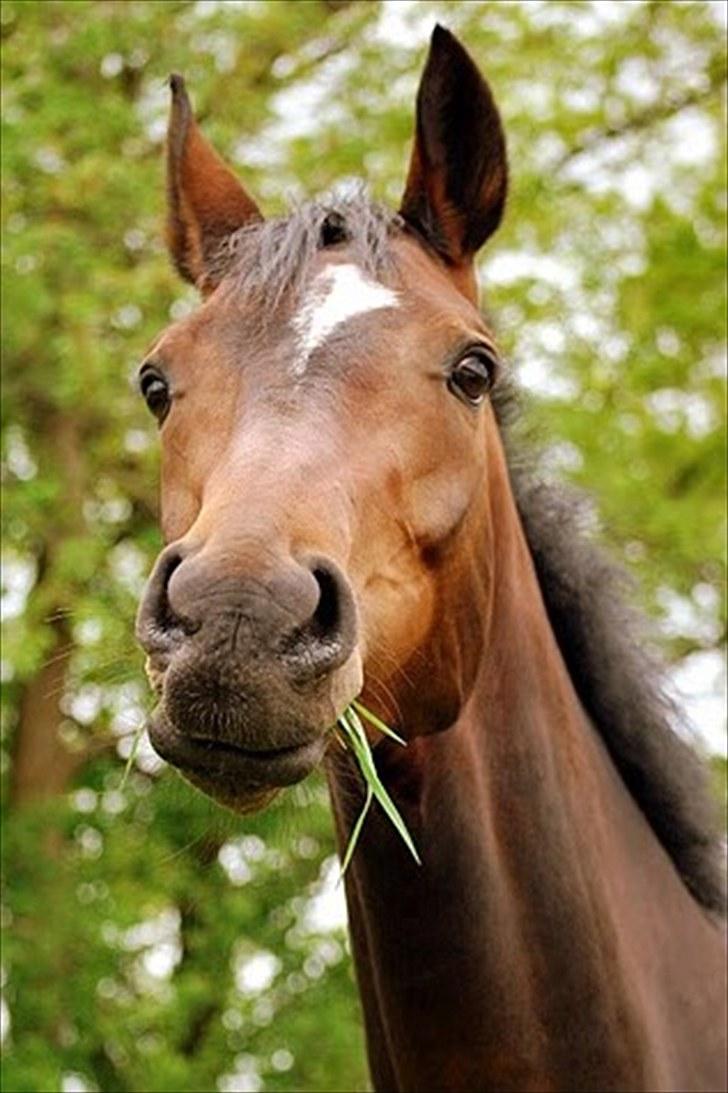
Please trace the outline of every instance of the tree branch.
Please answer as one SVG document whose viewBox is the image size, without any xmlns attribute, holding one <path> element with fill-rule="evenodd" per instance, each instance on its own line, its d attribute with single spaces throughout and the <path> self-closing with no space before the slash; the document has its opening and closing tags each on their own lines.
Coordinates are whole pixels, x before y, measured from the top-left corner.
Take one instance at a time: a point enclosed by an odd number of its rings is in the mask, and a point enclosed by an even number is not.
<svg viewBox="0 0 728 1093">
<path fill-rule="evenodd" d="M 712 97 L 726 82 L 725 64 L 721 63 L 711 72 L 708 85 L 701 89 L 691 89 L 680 95 L 670 96 L 663 102 L 656 103 L 636 113 L 617 125 L 602 127 L 590 130 L 571 148 L 566 151 L 554 165 L 554 170 L 559 171 L 580 155 L 592 151 L 601 144 L 646 129 Z"/>
</svg>

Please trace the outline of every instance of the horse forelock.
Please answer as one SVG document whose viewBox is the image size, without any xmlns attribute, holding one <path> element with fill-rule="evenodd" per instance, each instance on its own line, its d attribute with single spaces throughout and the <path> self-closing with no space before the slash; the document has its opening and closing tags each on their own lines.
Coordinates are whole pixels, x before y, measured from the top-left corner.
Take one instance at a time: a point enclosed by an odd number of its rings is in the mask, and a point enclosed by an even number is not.
<svg viewBox="0 0 728 1093">
<path fill-rule="evenodd" d="M 346 244 L 348 261 L 356 265 L 364 277 L 379 278 L 393 265 L 391 237 L 404 226 L 401 218 L 391 210 L 371 200 L 363 186 L 344 196 L 305 202 L 295 206 L 288 215 L 246 225 L 226 238 L 210 261 L 213 277 L 226 282 L 255 301 L 264 317 L 277 309 L 284 297 L 295 306 L 308 282 L 316 255 L 323 249 L 340 244 Z"/>
</svg>

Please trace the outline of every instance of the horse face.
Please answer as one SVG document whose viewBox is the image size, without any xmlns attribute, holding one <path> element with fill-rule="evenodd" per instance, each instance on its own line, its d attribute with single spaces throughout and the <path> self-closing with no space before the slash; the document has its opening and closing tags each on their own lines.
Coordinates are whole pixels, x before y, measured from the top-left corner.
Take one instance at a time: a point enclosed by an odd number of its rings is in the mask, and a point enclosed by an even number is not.
<svg viewBox="0 0 728 1093">
<path fill-rule="evenodd" d="M 493 343 L 474 305 L 473 250 L 499 219 L 505 184 L 502 139 L 490 95 L 463 49 L 445 32 L 433 44 L 423 83 L 441 86 L 444 72 L 455 88 L 473 93 L 473 71 L 499 155 L 472 168 L 481 179 L 465 198 L 451 178 L 455 165 L 440 115 L 428 116 L 430 97 L 420 95 L 417 138 L 390 265 L 376 276 L 344 238 L 307 257 L 304 283 L 268 302 L 264 294 L 247 292 L 220 259 L 225 240 L 238 228 L 264 232 L 257 207 L 201 138 L 180 80 L 175 77 L 169 147 L 170 243 L 178 269 L 202 289 L 204 306 L 162 335 L 139 372 L 141 391 L 162 425 L 162 527 L 167 544 L 156 563 L 139 611 L 138 632 L 160 700 L 149 727 L 153 746 L 200 787 L 236 809 L 258 805 L 276 789 L 304 777 L 323 757 L 337 718 L 367 682 L 367 700 L 395 721 L 398 690 L 408 686 L 428 705 L 429 725 L 449 725 L 467 689 L 470 655 L 463 648 L 458 675 L 438 673 L 438 646 L 447 635 L 447 609 L 468 569 L 469 532 L 484 525 L 488 442 L 496 434 L 486 395 L 497 367 Z M 421 222 L 441 224 L 433 240 L 422 241 Z"/>
</svg>

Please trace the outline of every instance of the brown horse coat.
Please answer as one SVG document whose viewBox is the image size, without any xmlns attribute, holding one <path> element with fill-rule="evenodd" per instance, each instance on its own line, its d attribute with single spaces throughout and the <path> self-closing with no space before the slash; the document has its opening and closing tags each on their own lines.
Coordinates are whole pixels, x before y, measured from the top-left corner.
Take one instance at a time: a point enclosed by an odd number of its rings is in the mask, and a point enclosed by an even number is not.
<svg viewBox="0 0 728 1093">
<path fill-rule="evenodd" d="M 168 173 L 170 249 L 181 274 L 199 285 L 206 302 L 159 337 L 140 370 L 140 389 L 161 424 L 163 549 L 145 594 L 137 624 L 161 697 L 149 729 L 156 748 L 204 790 L 234 808 L 256 807 L 325 760 L 340 840 L 345 844 L 363 798 L 349 760 L 328 747 L 336 718 L 357 694 L 410 741 L 405 751 L 383 738 L 376 746 L 377 764 L 423 854 L 417 868 L 380 812 L 368 819 L 345 883 L 374 1084 L 379 1091 L 722 1090 L 725 1084 L 722 900 L 716 841 L 699 764 L 672 730 L 653 667 L 632 637 L 630 617 L 613 593 L 613 569 L 581 537 L 562 497 L 511 468 L 504 447 L 504 368 L 477 305 L 473 256 L 499 224 L 506 197 L 506 145 L 492 95 L 460 43 L 437 27 L 418 96 L 415 144 L 400 213 L 393 215 L 360 198 L 308 205 L 287 219 L 270 223 L 200 135 L 180 77 L 173 77 Z"/>
</svg>

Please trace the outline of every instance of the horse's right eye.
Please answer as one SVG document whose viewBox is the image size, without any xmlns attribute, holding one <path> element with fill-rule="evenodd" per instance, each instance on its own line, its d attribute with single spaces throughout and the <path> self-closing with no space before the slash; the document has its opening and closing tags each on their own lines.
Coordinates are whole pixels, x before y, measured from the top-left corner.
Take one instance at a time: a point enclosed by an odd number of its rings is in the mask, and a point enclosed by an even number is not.
<svg viewBox="0 0 728 1093">
<path fill-rule="evenodd" d="M 171 400 L 169 386 L 164 377 L 154 370 L 150 369 L 142 373 L 140 380 L 140 391 L 146 402 L 147 406 L 161 424 L 169 410 Z"/>
</svg>

